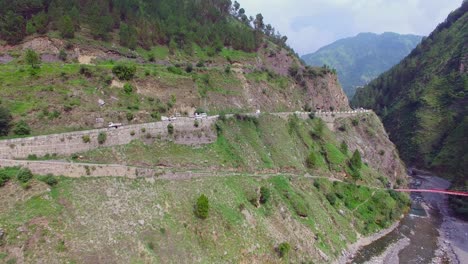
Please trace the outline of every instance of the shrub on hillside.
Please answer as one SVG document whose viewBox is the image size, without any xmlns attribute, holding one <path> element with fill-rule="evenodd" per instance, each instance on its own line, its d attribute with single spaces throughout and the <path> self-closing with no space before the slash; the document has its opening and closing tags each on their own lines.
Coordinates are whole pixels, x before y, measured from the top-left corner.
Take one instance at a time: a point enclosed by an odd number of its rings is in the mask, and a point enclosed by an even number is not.
<svg viewBox="0 0 468 264">
<path fill-rule="evenodd" d="M 14 134 L 17 135 L 29 135 L 31 133 L 31 129 L 27 123 L 23 120 L 20 120 L 15 126 L 13 130 Z"/>
<path fill-rule="evenodd" d="M 90 143 L 91 140 L 89 135 L 83 135 L 82 138 L 83 142 L 86 143 Z"/>
<path fill-rule="evenodd" d="M 278 247 L 278 253 L 281 258 L 282 258 L 288 255 L 290 250 L 290 244 L 288 242 L 285 242 L 281 243 Z"/>
<path fill-rule="evenodd" d="M 306 160 L 306 166 L 311 169 L 315 168 L 316 167 L 318 163 L 318 159 L 316 153 L 312 151 L 311 151 Z"/>
<path fill-rule="evenodd" d="M 209 202 L 208 197 L 203 194 L 197 199 L 197 201 L 195 207 L 195 214 L 198 218 L 202 219 L 206 219 L 208 217 L 209 211 Z"/>
<path fill-rule="evenodd" d="M 32 172 L 28 169 L 21 169 L 18 173 L 16 177 L 18 181 L 23 182 L 21 183 L 25 183 L 27 182 L 33 178 L 33 176 Z"/>
<path fill-rule="evenodd" d="M 45 176 L 40 178 L 40 180 L 49 185 L 49 186 L 53 186 L 57 184 L 58 184 L 58 180 L 51 174 L 49 174 Z"/>
<path fill-rule="evenodd" d="M 136 66 L 134 65 L 128 65 L 118 64 L 120 65 L 116 65 L 112 68 L 112 72 L 121 80 L 128 80 L 126 81 L 133 79 L 136 73 Z"/>
<path fill-rule="evenodd" d="M 362 161 L 361 156 L 358 150 L 355 150 L 351 159 L 350 162 L 351 167 L 353 170 L 357 170 L 361 169 L 362 165 Z"/>
<path fill-rule="evenodd" d="M 0 106 L 0 136 L 3 136 L 8 135 L 9 132 L 11 127 L 12 117 L 10 112 L 7 108 Z"/>
<path fill-rule="evenodd" d="M 167 129 L 169 135 L 172 135 L 174 132 L 174 126 L 172 124 L 168 124 Z"/>
<path fill-rule="evenodd" d="M 93 74 L 91 69 L 89 67 L 82 65 L 81 64 L 79 71 L 80 74 L 86 76 L 88 78 L 92 77 Z"/>
<path fill-rule="evenodd" d="M 6 171 L 0 170 L 0 187 L 4 186 L 6 182 L 8 182 L 10 180 L 10 176 L 5 172 Z"/>
<path fill-rule="evenodd" d="M 126 83 L 123 88 L 125 93 L 127 94 L 131 94 L 133 92 L 133 88 L 131 84 Z"/>
<path fill-rule="evenodd" d="M 104 132 L 100 132 L 98 135 L 98 143 L 100 144 L 104 144 L 107 139 L 107 134 Z"/>
<path fill-rule="evenodd" d="M 329 202 L 331 205 L 335 205 L 336 203 L 336 195 L 333 193 L 329 193 L 325 195 L 327 196 L 326 197 Z"/>
<path fill-rule="evenodd" d="M 174 66 L 170 66 L 168 67 L 167 68 L 168 72 L 179 75 L 182 75 L 183 73 L 182 69 L 179 68 Z"/>
<path fill-rule="evenodd" d="M 269 200 L 271 195 L 270 190 L 266 187 L 262 186 L 260 189 L 260 203 L 263 204 L 267 203 Z"/>
<path fill-rule="evenodd" d="M 131 112 L 127 112 L 126 115 L 126 117 L 128 121 L 132 121 L 134 118 L 134 114 Z"/>
<path fill-rule="evenodd" d="M 340 150 L 343 154 L 347 155 L 348 153 L 348 146 L 345 141 L 342 141 L 340 145 Z"/>
</svg>

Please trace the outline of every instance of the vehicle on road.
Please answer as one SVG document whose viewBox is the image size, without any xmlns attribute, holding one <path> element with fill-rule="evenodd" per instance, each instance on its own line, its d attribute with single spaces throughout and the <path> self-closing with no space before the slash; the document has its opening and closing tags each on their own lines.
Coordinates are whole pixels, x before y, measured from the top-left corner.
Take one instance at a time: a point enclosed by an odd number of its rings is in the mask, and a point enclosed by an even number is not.
<svg viewBox="0 0 468 264">
<path fill-rule="evenodd" d="M 109 128 L 117 128 L 123 125 L 121 123 L 117 123 L 109 122 L 108 127 Z"/>
</svg>

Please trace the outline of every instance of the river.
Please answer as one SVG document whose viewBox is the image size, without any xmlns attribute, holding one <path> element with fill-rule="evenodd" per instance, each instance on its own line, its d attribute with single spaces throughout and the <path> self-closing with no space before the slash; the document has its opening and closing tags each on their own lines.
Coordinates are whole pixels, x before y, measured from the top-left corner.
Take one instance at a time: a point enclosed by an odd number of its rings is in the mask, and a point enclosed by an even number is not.
<svg viewBox="0 0 468 264">
<path fill-rule="evenodd" d="M 464 264 L 468 263 L 468 223 L 451 216 L 446 195 L 429 193 L 411 193 L 412 207 L 410 213 L 406 215 L 395 229 L 386 235 L 368 245 L 361 248 L 348 263 L 383 263 L 387 264 L 400 263 L 412 263 L 416 264 L 437 263 L 447 263 Z M 440 189 L 445 189 L 449 187 L 451 183 L 443 179 L 418 170 L 413 170 L 411 181 L 411 188 L 429 189 L 433 188 Z"/>
</svg>

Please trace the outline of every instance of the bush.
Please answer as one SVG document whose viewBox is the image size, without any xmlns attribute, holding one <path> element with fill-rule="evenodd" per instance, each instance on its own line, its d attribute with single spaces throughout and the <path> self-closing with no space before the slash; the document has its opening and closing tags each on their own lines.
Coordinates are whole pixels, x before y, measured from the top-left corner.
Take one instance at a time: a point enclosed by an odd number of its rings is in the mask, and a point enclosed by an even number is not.
<svg viewBox="0 0 468 264">
<path fill-rule="evenodd" d="M 20 120 L 15 126 L 13 130 L 14 134 L 19 135 L 29 135 L 31 132 L 31 130 L 28 124 L 23 120 Z"/>
<path fill-rule="evenodd" d="M 167 70 L 171 73 L 179 75 L 182 75 L 183 73 L 183 71 L 179 68 L 174 66 L 171 66 L 167 67 Z"/>
<path fill-rule="evenodd" d="M 188 63 L 185 69 L 185 70 L 187 73 L 191 73 L 193 70 L 193 65 L 190 63 Z"/>
<path fill-rule="evenodd" d="M 329 202 L 331 205 L 335 205 L 336 203 L 336 198 L 335 194 L 331 193 L 327 193 L 329 194 L 326 194 L 326 197 Z"/>
<path fill-rule="evenodd" d="M 362 165 L 362 161 L 361 156 L 358 150 L 355 150 L 351 159 L 350 162 L 351 167 L 353 170 L 357 170 L 361 169 Z"/>
<path fill-rule="evenodd" d="M 311 151 L 306 160 L 306 166 L 311 169 L 315 168 L 316 167 L 318 163 L 318 159 L 315 153 L 315 152 Z"/>
<path fill-rule="evenodd" d="M 136 70 L 136 66 L 134 65 L 127 65 L 119 64 L 121 65 L 117 65 L 112 68 L 112 72 L 121 80 L 131 80 L 135 76 Z"/>
<path fill-rule="evenodd" d="M 202 219 L 206 219 L 208 217 L 209 211 L 209 201 L 207 197 L 203 193 L 197 200 L 195 208 L 195 214 L 198 218 Z"/>
<path fill-rule="evenodd" d="M 227 74 L 231 73 L 231 66 L 229 65 L 228 64 L 225 68 L 225 73 Z"/>
<path fill-rule="evenodd" d="M 26 183 L 33 178 L 33 176 L 32 172 L 28 169 L 21 169 L 18 173 L 16 177 L 18 181 L 20 181 L 22 183 Z"/>
<path fill-rule="evenodd" d="M 290 248 L 290 244 L 288 242 L 285 242 L 281 243 L 278 247 L 278 251 L 279 255 L 281 258 L 286 256 L 289 254 Z"/>
<path fill-rule="evenodd" d="M 353 119 L 352 122 L 353 127 L 354 126 L 358 126 L 359 122 L 359 120 L 357 119 Z"/>
<path fill-rule="evenodd" d="M 123 88 L 125 93 L 127 94 L 131 94 L 133 92 L 133 88 L 132 85 L 131 85 L 127 83 L 125 83 Z"/>
<path fill-rule="evenodd" d="M 61 49 L 58 56 L 60 60 L 65 61 L 67 60 L 67 55 L 66 51 L 62 49 L 62 51 Z"/>
<path fill-rule="evenodd" d="M 9 132 L 11 127 L 12 117 L 10 112 L 7 108 L 0 106 L 0 136 L 3 136 L 8 135 Z"/>
<path fill-rule="evenodd" d="M 174 126 L 172 124 L 168 124 L 167 128 L 169 136 L 170 134 L 171 136 L 174 132 Z"/>
<path fill-rule="evenodd" d="M 201 107 L 198 107 L 195 112 L 197 114 L 206 113 L 205 109 Z"/>
<path fill-rule="evenodd" d="M 4 186 L 6 182 L 8 182 L 10 180 L 10 176 L 5 172 L 6 171 L 0 170 L 0 187 Z"/>
<path fill-rule="evenodd" d="M 42 181 L 50 186 L 54 186 L 54 185 L 58 184 L 58 180 L 51 174 L 49 174 L 45 176 L 40 179 Z"/>
<path fill-rule="evenodd" d="M 195 120 L 194 123 L 194 127 L 198 128 L 199 127 L 199 123 L 198 120 Z"/>
<path fill-rule="evenodd" d="M 262 186 L 260 189 L 260 203 L 263 204 L 267 203 L 269 200 L 271 195 L 270 190 L 266 187 Z"/>
<path fill-rule="evenodd" d="M 154 111 L 151 113 L 151 117 L 156 120 L 159 121 L 161 120 L 161 115 L 158 111 Z"/>
<path fill-rule="evenodd" d="M 205 66 L 204 62 L 205 61 L 201 60 L 196 64 L 197 65 L 195 66 L 200 68 Z"/>
<path fill-rule="evenodd" d="M 100 132 L 98 135 L 98 143 L 100 144 L 104 144 L 107 139 L 107 134 L 104 132 Z"/>
<path fill-rule="evenodd" d="M 348 153 L 348 146 L 345 141 L 342 141 L 340 146 L 340 150 L 343 154 L 347 155 Z"/>
<path fill-rule="evenodd" d="M 86 76 L 88 78 L 92 77 L 93 74 L 92 73 L 91 69 L 86 66 L 82 65 L 81 64 L 79 71 L 80 74 Z"/>
<path fill-rule="evenodd" d="M 91 140 L 89 135 L 83 135 L 82 138 L 83 142 L 86 143 L 90 143 Z"/>
<path fill-rule="evenodd" d="M 128 121 L 132 121 L 134 118 L 134 114 L 131 112 L 127 112 L 126 115 L 126 117 Z"/>
</svg>

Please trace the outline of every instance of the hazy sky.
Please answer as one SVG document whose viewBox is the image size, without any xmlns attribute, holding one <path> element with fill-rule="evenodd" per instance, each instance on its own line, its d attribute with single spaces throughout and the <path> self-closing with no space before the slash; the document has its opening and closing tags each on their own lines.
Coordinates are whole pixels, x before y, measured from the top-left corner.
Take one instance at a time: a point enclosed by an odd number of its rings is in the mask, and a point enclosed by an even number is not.
<svg viewBox="0 0 468 264">
<path fill-rule="evenodd" d="M 270 23 L 283 35 L 288 36 L 288 43 L 301 55 L 313 52 L 319 48 L 341 38 L 354 36 L 361 32 L 372 32 L 376 33 L 391 32 L 406 34 L 428 35 L 439 23 L 443 22 L 449 13 L 460 6 L 463 0 L 237 0 L 245 10 L 247 14 L 254 16 L 258 13 L 262 13 L 265 23 Z"/>
</svg>

